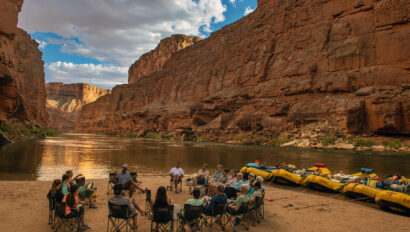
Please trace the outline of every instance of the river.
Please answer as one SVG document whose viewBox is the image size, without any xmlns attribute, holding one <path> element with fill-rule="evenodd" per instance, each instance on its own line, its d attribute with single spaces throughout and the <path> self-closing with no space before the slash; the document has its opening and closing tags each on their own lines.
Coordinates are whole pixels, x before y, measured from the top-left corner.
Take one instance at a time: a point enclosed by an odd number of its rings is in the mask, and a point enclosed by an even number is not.
<svg viewBox="0 0 410 232">
<path fill-rule="evenodd" d="M 315 162 L 326 163 L 333 172 L 342 170 L 348 173 L 355 173 L 362 167 L 373 168 L 380 176 L 384 177 L 397 171 L 406 176 L 410 176 L 410 155 L 406 154 L 377 153 L 334 150 L 322 150 L 265 147 L 266 146 L 234 145 L 211 143 L 207 143 L 134 139 L 88 134 L 63 134 L 57 137 L 51 137 L 43 139 L 24 140 L 2 147 L 0 153 L 0 180 L 50 180 L 61 177 L 65 170 L 71 169 L 76 173 L 81 173 L 88 178 L 106 178 L 109 171 L 120 169 L 123 163 L 128 163 L 131 171 L 135 170 L 142 174 L 165 175 L 176 162 L 180 161 L 186 173 L 194 173 L 204 163 L 208 163 L 213 170 L 219 163 L 230 169 L 240 169 L 245 163 L 260 160 L 269 165 L 285 162 L 294 164 L 299 168 L 310 168 Z"/>
</svg>

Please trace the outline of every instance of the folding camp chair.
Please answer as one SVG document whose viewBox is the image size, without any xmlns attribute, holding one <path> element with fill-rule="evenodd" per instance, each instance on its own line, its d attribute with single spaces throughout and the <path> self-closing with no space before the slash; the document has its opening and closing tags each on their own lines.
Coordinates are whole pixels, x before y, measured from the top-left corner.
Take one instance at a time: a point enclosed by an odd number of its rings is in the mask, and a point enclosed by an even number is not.
<svg viewBox="0 0 410 232">
<path fill-rule="evenodd" d="M 182 182 L 183 182 L 181 177 L 178 179 L 179 191 L 182 192 Z M 165 187 L 168 188 L 166 189 L 170 191 L 174 186 L 172 186 L 173 180 L 173 178 L 171 177 L 169 186 Z"/>
<path fill-rule="evenodd" d="M 210 231 L 212 232 L 213 226 L 217 224 L 221 227 L 222 230 L 225 230 L 225 226 L 227 225 L 225 218 L 227 205 L 226 203 L 215 203 L 212 208 L 211 212 L 209 213 L 205 213 L 202 215 L 203 219 L 203 225 L 204 225 L 209 228 Z"/>
<path fill-rule="evenodd" d="M 149 213 L 150 215 L 151 207 L 152 200 L 151 197 L 151 190 L 150 190 L 146 188 L 145 193 L 146 193 L 145 206 L 145 210 L 150 212 Z"/>
<path fill-rule="evenodd" d="M 55 222 L 55 215 L 56 203 L 56 199 L 51 197 L 48 197 L 49 205 L 49 213 L 48 224 L 50 224 L 52 229 L 54 228 Z"/>
<path fill-rule="evenodd" d="M 64 232 L 66 231 L 66 229 L 71 232 L 72 231 L 76 231 L 78 224 L 77 222 L 78 218 L 76 217 L 71 217 L 65 216 L 66 203 L 57 203 L 56 205 L 55 212 L 55 216 L 54 221 L 55 219 L 55 224 L 53 230 L 55 232 L 60 231 L 61 228 Z"/>
<path fill-rule="evenodd" d="M 133 232 L 138 230 L 137 229 L 133 227 L 133 220 L 137 220 L 137 215 L 134 211 L 134 213 L 129 212 L 129 206 L 127 205 L 117 205 L 113 204 L 110 202 L 108 202 L 109 212 L 108 216 L 108 220 L 107 231 L 110 232 L 120 232 L 124 227 L 127 232 L 129 231 Z"/>
<path fill-rule="evenodd" d="M 202 231 L 202 218 L 203 206 L 193 206 L 185 203 L 184 208 L 184 214 L 178 213 L 178 224 L 177 231 L 180 232 L 185 232 L 185 226 L 187 225 L 190 229 L 192 231 Z"/>
<path fill-rule="evenodd" d="M 153 214 L 151 218 L 151 231 L 161 232 L 165 232 L 168 231 L 173 232 L 174 230 L 174 220 L 173 215 L 174 207 L 172 204 L 171 206 L 163 208 L 156 208 L 153 210 Z"/>
<path fill-rule="evenodd" d="M 243 203 L 239 208 L 238 211 L 234 211 L 230 209 L 227 210 L 227 224 L 230 224 L 232 227 L 234 232 L 235 230 L 236 232 L 236 227 L 240 225 L 242 221 L 243 223 L 244 221 L 244 226 L 246 230 L 249 230 L 249 213 L 250 211 L 249 206 L 249 202 L 245 202 L 247 203 Z"/>
<path fill-rule="evenodd" d="M 113 181 L 113 178 L 118 174 L 116 173 L 109 173 L 109 177 L 107 189 L 107 195 L 113 190 L 113 186 L 116 184 L 114 179 Z M 130 172 L 132 179 L 137 185 L 141 184 L 143 182 L 138 181 L 137 178 L 137 172 Z M 129 190 L 129 188 L 128 187 L 124 187 L 124 190 Z M 141 191 L 140 192 L 141 194 Z"/>
<path fill-rule="evenodd" d="M 116 173 L 109 173 L 109 176 L 107 190 L 107 196 L 113 189 L 114 184 L 115 186 L 115 181 L 113 179 L 116 175 Z"/>
<path fill-rule="evenodd" d="M 262 214 L 263 198 L 259 197 L 255 197 L 255 202 L 254 200 L 253 205 L 250 206 L 250 216 L 253 216 L 254 218 L 253 222 L 253 226 L 257 225 L 256 224 L 256 223 L 260 223 L 262 219 Z"/>
<path fill-rule="evenodd" d="M 84 186 L 85 184 L 85 177 L 79 177 L 81 178 L 77 178 L 76 181 L 76 185 L 80 187 Z"/>
</svg>

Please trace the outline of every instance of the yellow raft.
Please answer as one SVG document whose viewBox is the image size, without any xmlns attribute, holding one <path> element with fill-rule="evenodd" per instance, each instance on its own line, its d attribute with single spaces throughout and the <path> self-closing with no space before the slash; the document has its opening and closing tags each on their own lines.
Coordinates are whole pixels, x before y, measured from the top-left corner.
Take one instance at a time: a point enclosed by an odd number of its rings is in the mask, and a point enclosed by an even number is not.
<svg viewBox="0 0 410 232">
<path fill-rule="evenodd" d="M 293 173 L 287 171 L 283 169 L 276 169 L 278 170 L 273 170 L 270 175 L 271 179 L 272 177 L 272 182 L 276 183 L 283 184 L 300 185 L 303 178 Z"/>
<path fill-rule="evenodd" d="M 333 181 L 325 177 L 315 175 L 311 175 L 307 177 L 301 182 L 301 183 L 314 189 L 323 191 L 340 192 L 341 192 L 343 188 L 345 185 L 345 183 L 341 183 L 336 181 Z"/>
<path fill-rule="evenodd" d="M 245 167 L 247 166 L 243 167 L 242 167 L 240 171 L 242 173 L 252 173 L 256 176 L 260 176 L 265 179 L 265 180 L 269 178 L 271 174 L 271 172 L 265 171 L 257 168 L 249 167 Z"/>
<path fill-rule="evenodd" d="M 371 187 L 363 184 L 354 183 L 350 183 L 346 185 L 345 185 L 343 189 L 343 191 L 346 195 L 346 196 L 354 198 L 355 197 L 362 198 L 366 197 L 370 197 L 374 199 L 378 193 L 382 192 L 383 190 Z"/>
<path fill-rule="evenodd" d="M 378 204 L 381 209 L 387 209 L 403 211 L 407 213 L 408 214 L 410 214 L 410 196 L 404 193 L 397 192 L 393 191 L 385 190 L 377 194 L 375 198 L 376 203 Z"/>
</svg>

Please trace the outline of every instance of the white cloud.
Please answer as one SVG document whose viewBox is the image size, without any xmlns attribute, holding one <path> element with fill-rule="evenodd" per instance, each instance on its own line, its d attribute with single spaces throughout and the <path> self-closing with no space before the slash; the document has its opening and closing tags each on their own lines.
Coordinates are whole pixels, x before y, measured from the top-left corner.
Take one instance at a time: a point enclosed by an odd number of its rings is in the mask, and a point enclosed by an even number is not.
<svg viewBox="0 0 410 232">
<path fill-rule="evenodd" d="M 42 41 L 35 39 L 35 41 L 39 44 L 38 48 L 40 49 L 44 49 L 46 47 L 47 43 L 48 42 Z"/>
<path fill-rule="evenodd" d="M 122 84 L 127 82 L 128 67 L 121 67 L 113 65 L 89 64 L 75 64 L 68 62 L 63 62 L 59 61 L 54 63 L 44 65 L 47 78 L 47 82 L 54 82 L 77 83 L 88 83 L 100 87 L 109 89 L 118 84 Z"/>
<path fill-rule="evenodd" d="M 245 9 L 244 16 L 245 16 L 253 12 L 255 9 L 254 9 L 249 6 Z"/>
<path fill-rule="evenodd" d="M 188 0 L 88 0 L 34 0 L 24 2 L 22 12 L 19 19 L 19 26 L 31 32 L 39 31 L 56 33 L 66 38 L 74 37 L 79 39 L 82 43 L 67 39 L 63 44 L 62 51 L 70 53 L 97 59 L 106 63 L 111 63 L 123 67 L 128 66 L 134 62 L 139 56 L 155 47 L 161 39 L 174 34 L 201 35 L 200 28 L 211 32 L 211 23 L 225 21 L 224 13 L 226 9 L 221 0 L 200 0 L 196 1 Z M 58 41 L 47 41 L 50 43 Z"/>
</svg>

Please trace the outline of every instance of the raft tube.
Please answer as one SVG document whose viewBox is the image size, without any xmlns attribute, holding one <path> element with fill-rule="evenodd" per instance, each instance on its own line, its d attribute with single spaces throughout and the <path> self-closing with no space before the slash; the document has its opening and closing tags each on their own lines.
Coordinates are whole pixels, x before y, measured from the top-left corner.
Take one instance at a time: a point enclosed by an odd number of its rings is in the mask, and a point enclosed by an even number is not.
<svg viewBox="0 0 410 232">
<path fill-rule="evenodd" d="M 346 195 L 347 196 L 353 198 L 362 198 L 369 197 L 373 199 L 374 201 L 374 199 L 378 193 L 382 192 L 384 190 L 379 189 L 364 185 L 365 184 L 352 183 L 348 183 L 350 184 L 345 185 L 343 189 L 343 191 Z"/>
<path fill-rule="evenodd" d="M 311 175 L 307 177 L 302 181 L 302 184 L 307 185 L 307 186 L 317 190 L 323 191 L 336 192 L 341 192 L 343 188 L 345 185 L 345 183 L 341 183 L 339 182 L 333 181 L 325 177 L 313 175 Z"/>
<path fill-rule="evenodd" d="M 321 164 L 320 166 L 317 164 L 315 164 L 315 167 L 312 167 L 308 169 L 309 171 L 318 172 L 321 176 L 330 175 L 331 175 L 331 171 L 327 168 L 325 164 Z"/>
<path fill-rule="evenodd" d="M 396 210 L 404 212 L 410 215 L 410 196 L 404 193 L 397 192 L 393 191 L 385 190 L 377 194 L 375 198 L 376 203 L 381 209 L 385 209 Z"/>
<path fill-rule="evenodd" d="M 301 182 L 303 178 L 293 173 L 287 171 L 283 169 L 276 169 L 278 170 L 273 170 L 270 175 L 270 177 L 274 183 L 282 184 L 297 185 L 301 185 L 300 181 Z"/>
<path fill-rule="evenodd" d="M 267 169 L 261 169 L 250 167 L 245 167 L 247 166 L 243 167 L 242 167 L 240 171 L 242 173 L 248 174 L 252 173 L 256 176 L 260 176 L 265 179 L 265 180 L 269 178 L 271 174 L 271 171 Z"/>
</svg>

